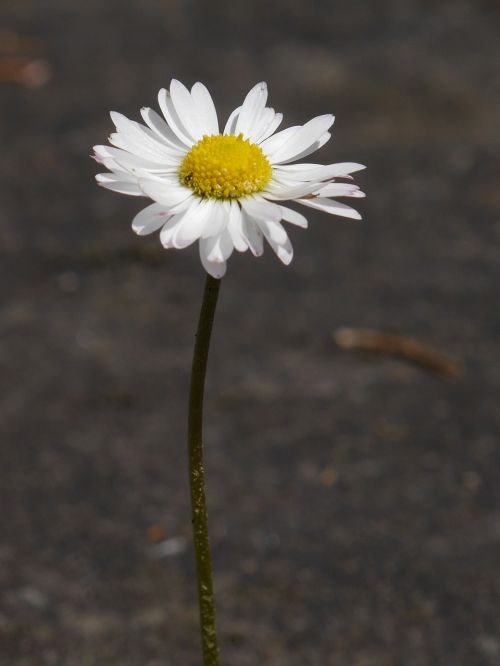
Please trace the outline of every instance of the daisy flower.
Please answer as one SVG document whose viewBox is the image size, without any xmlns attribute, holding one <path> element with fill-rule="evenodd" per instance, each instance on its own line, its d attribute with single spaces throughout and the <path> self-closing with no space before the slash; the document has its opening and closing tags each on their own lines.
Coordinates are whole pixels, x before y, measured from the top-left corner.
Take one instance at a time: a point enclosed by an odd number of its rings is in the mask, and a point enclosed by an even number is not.
<svg viewBox="0 0 500 666">
<path fill-rule="evenodd" d="M 96 175 L 97 182 L 105 188 L 124 194 L 149 197 L 153 202 L 135 216 L 131 226 L 138 235 L 145 235 L 160 230 L 160 241 L 165 248 L 185 248 L 198 240 L 201 261 L 206 271 L 215 278 L 221 278 L 226 273 L 226 263 L 235 248 L 239 253 L 248 250 L 256 257 L 263 253 L 264 237 L 282 262 L 289 265 L 294 251 L 282 221 L 306 228 L 308 223 L 304 215 L 282 204 L 287 200 L 331 214 L 354 219 L 362 219 L 357 210 L 335 200 L 339 197 L 365 197 L 356 185 L 349 182 L 337 182 L 339 178 L 351 180 L 351 174 L 365 167 L 356 163 L 342 163 L 323 165 L 312 163 L 293 163 L 306 157 L 324 145 L 329 139 L 334 116 L 329 114 L 316 117 L 301 126 L 293 126 L 277 132 L 283 116 L 267 105 L 267 85 L 262 82 L 252 88 L 241 105 L 232 112 L 222 132 L 211 95 L 202 83 L 195 83 L 190 92 L 180 81 L 172 80 L 169 90 L 161 89 L 157 98 L 163 117 L 150 108 L 141 108 L 144 125 L 115 112 L 110 114 L 117 131 L 109 137 L 110 146 L 94 146 L 94 158 L 110 171 Z"/>
</svg>

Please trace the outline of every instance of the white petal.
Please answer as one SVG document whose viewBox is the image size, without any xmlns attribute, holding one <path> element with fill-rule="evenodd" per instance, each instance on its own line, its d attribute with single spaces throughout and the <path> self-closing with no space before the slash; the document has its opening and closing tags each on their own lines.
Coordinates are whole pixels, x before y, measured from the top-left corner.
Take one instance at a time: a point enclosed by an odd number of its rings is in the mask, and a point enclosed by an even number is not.
<svg viewBox="0 0 500 666">
<path fill-rule="evenodd" d="M 174 207 L 181 203 L 194 197 L 191 189 L 179 185 L 175 186 L 165 182 L 148 179 L 140 179 L 139 184 L 145 194 L 155 201 L 164 205 L 169 208 Z"/>
<path fill-rule="evenodd" d="M 363 198 L 367 195 L 360 190 L 358 186 L 348 183 L 334 182 L 336 183 L 329 183 L 322 186 L 317 192 L 320 197 L 348 197 Z"/>
<path fill-rule="evenodd" d="M 274 134 L 260 144 L 260 147 L 266 156 L 271 160 L 273 155 L 281 149 L 301 128 L 301 126 L 293 126 L 280 131 L 276 134 Z"/>
<path fill-rule="evenodd" d="M 243 133 L 244 138 L 249 138 L 255 125 L 264 109 L 268 94 L 267 90 L 267 86 L 265 82 L 260 82 L 252 88 L 246 97 L 241 108 L 236 125 L 235 134 Z"/>
<path fill-rule="evenodd" d="M 109 113 L 122 140 L 130 145 L 129 150 L 139 155 L 161 163 L 165 159 L 171 161 L 172 157 L 176 154 L 163 143 L 157 140 L 152 131 L 148 128 L 134 121 L 129 120 L 122 114 L 113 111 Z"/>
<path fill-rule="evenodd" d="M 274 171 L 279 177 L 283 174 L 286 178 L 294 180 L 311 180 L 320 181 L 337 177 L 342 177 L 366 167 L 362 165 L 354 163 L 338 163 L 329 165 L 289 164 L 278 165 L 274 167 Z"/>
<path fill-rule="evenodd" d="M 242 213 L 239 204 L 235 201 L 231 201 L 229 204 L 229 212 L 227 228 L 234 246 L 237 251 L 242 252 L 246 251 L 249 248 L 243 234 L 242 223 Z"/>
<path fill-rule="evenodd" d="M 240 203 L 243 209 L 252 217 L 259 219 L 275 221 L 279 221 L 282 216 L 280 208 L 278 205 L 263 199 L 258 199 L 254 197 L 249 197 L 240 199 Z"/>
<path fill-rule="evenodd" d="M 183 211 L 176 214 L 165 224 L 160 233 L 160 238 L 162 245 L 166 248 L 172 248 L 181 249 L 191 244 L 195 239 L 190 240 L 187 233 L 183 236 L 181 233 L 183 226 L 191 220 L 196 219 L 197 214 L 197 210 L 199 206 L 200 200 L 193 198 L 188 205 Z"/>
<path fill-rule="evenodd" d="M 238 116 L 241 110 L 241 106 L 235 109 L 230 115 L 225 126 L 223 134 L 227 135 L 230 134 L 235 134 L 236 125 L 238 118 Z"/>
<path fill-rule="evenodd" d="M 358 220 L 362 219 L 360 214 L 354 209 L 344 204 L 330 199 L 317 197 L 313 199 L 298 199 L 297 202 L 312 208 L 320 210 L 327 213 Z"/>
<path fill-rule="evenodd" d="M 189 91 L 180 81 L 173 79 L 170 85 L 170 95 L 176 112 L 184 127 L 192 138 L 196 140 L 201 139 L 204 133 L 200 125 L 198 110 Z"/>
<path fill-rule="evenodd" d="M 242 213 L 242 225 L 241 229 L 243 237 L 253 255 L 257 257 L 263 255 L 263 234 L 256 222 L 243 208 Z"/>
<path fill-rule="evenodd" d="M 316 117 L 309 121 L 304 125 L 278 150 L 273 153 L 272 158 L 272 163 L 278 163 L 296 159 L 305 151 L 315 144 L 328 130 L 332 125 L 335 117 L 330 114 L 325 115 Z"/>
<path fill-rule="evenodd" d="M 206 238 L 217 235 L 223 231 L 227 225 L 228 221 L 228 212 L 225 207 L 224 202 L 216 200 L 208 199 L 207 203 L 209 215 L 203 232 L 201 237 Z"/>
<path fill-rule="evenodd" d="M 94 153 L 92 156 L 96 162 L 103 165 L 107 168 L 115 173 L 123 175 L 132 176 L 131 172 L 124 167 L 118 164 L 114 158 L 110 153 L 111 148 L 108 146 L 99 145 L 93 147 Z"/>
<path fill-rule="evenodd" d="M 135 216 L 132 222 L 132 228 L 137 235 L 146 235 L 158 230 L 170 219 L 171 215 L 167 209 L 163 206 L 161 204 L 153 203 L 142 210 Z"/>
<path fill-rule="evenodd" d="M 213 262 L 208 260 L 207 253 L 206 245 L 207 241 L 206 239 L 200 239 L 199 246 L 200 258 L 203 266 L 207 273 L 209 273 L 213 277 L 217 279 L 221 278 L 225 275 L 227 266 L 225 262 Z"/>
<path fill-rule="evenodd" d="M 175 109 L 169 93 L 166 89 L 162 88 L 158 94 L 158 101 L 163 114 L 169 126 L 180 141 L 190 148 L 195 142 L 194 138 L 190 135 L 178 115 Z"/>
<path fill-rule="evenodd" d="M 281 183 L 273 179 L 267 187 L 264 193 L 265 197 L 274 200 L 283 200 L 296 199 L 316 192 L 321 187 L 322 183 L 313 183 L 309 182 L 301 183 L 294 183 L 289 185 Z"/>
<path fill-rule="evenodd" d="M 175 247 L 173 240 L 174 236 L 176 232 L 179 228 L 182 222 L 183 216 L 186 211 L 182 213 L 176 214 L 171 217 L 166 223 L 161 230 L 160 235 L 160 240 L 162 245 L 167 249 Z"/>
<path fill-rule="evenodd" d="M 197 81 L 192 88 L 191 95 L 198 112 L 199 122 L 203 134 L 214 135 L 219 134 L 219 127 L 216 109 L 211 96 L 207 88 L 201 83 Z"/>
<path fill-rule="evenodd" d="M 285 171 L 291 174 L 294 172 L 299 172 L 303 171 L 307 169 L 319 168 L 325 165 L 320 164 L 309 163 L 299 163 L 297 164 L 277 165 L 273 168 L 276 170 Z"/>
<path fill-rule="evenodd" d="M 186 150 L 186 145 L 180 141 L 180 140 L 166 122 L 161 117 L 157 112 L 152 109 L 144 106 L 141 110 L 141 114 L 144 120 L 154 134 L 162 141 L 173 151 L 179 154 L 185 154 Z"/>
<path fill-rule="evenodd" d="M 205 200 L 197 199 L 187 210 L 183 216 L 182 220 L 175 233 L 173 239 L 174 246 L 179 249 L 183 248 L 188 246 L 201 237 L 209 213 Z"/>
<path fill-rule="evenodd" d="M 261 143 L 269 137 L 274 133 L 281 123 L 283 119 L 283 114 L 279 113 L 275 113 L 274 117 L 265 130 L 256 140 L 257 143 Z"/>
<path fill-rule="evenodd" d="M 333 175 L 336 177 L 343 177 L 355 172 L 362 170 L 366 168 L 366 166 L 358 163 L 353 163 L 348 162 L 344 163 L 338 163 L 332 166 L 336 166 L 336 171 Z"/>
<path fill-rule="evenodd" d="M 321 148 L 331 137 L 330 132 L 325 132 L 318 141 L 313 144 L 299 154 L 292 157 L 287 160 L 280 161 L 280 166 L 296 160 L 301 159 L 315 152 Z"/>
<path fill-rule="evenodd" d="M 223 230 L 219 235 L 204 239 L 207 256 L 207 260 L 210 262 L 223 263 L 231 256 L 234 248 L 229 232 L 227 230 Z"/>
<path fill-rule="evenodd" d="M 110 173 L 102 173 L 95 176 L 99 185 L 105 188 L 115 192 L 135 196 L 145 196 L 138 184 L 137 179 L 124 173 L 120 174 Z"/>
<path fill-rule="evenodd" d="M 286 232 L 283 226 L 278 222 L 273 222 L 259 221 L 258 223 L 271 247 L 283 263 L 287 265 L 293 260 L 293 248 Z"/>
<path fill-rule="evenodd" d="M 146 172 L 155 173 L 165 173 L 166 167 L 157 163 L 133 154 L 125 150 L 108 146 L 95 146 L 94 149 L 97 155 L 105 159 L 111 157 L 115 164 L 128 172 L 142 175 Z"/>
<path fill-rule="evenodd" d="M 296 211 L 283 206 L 280 206 L 282 213 L 282 219 L 290 223 L 303 228 L 308 228 L 308 221 L 306 217 Z"/>
<path fill-rule="evenodd" d="M 113 173 L 106 172 L 106 173 L 95 174 L 96 179 L 99 183 L 110 182 L 122 181 L 132 183 L 136 183 L 138 182 L 137 178 L 133 175 L 127 172 Z"/>
<path fill-rule="evenodd" d="M 257 219 L 256 218 L 256 222 L 261 230 L 262 230 L 267 239 L 272 241 L 278 244 L 282 244 L 286 242 L 287 234 L 283 226 L 280 222 Z"/>
<path fill-rule="evenodd" d="M 267 240 L 278 257 L 285 265 L 289 265 L 293 258 L 293 247 L 288 237 L 284 244 L 277 244 L 273 241 Z"/>
<path fill-rule="evenodd" d="M 250 132 L 247 137 L 251 142 L 257 143 L 260 137 L 264 132 L 275 117 L 275 113 L 274 109 L 265 107 L 260 114 L 254 123 L 252 128 Z"/>
<path fill-rule="evenodd" d="M 165 152 L 162 154 L 149 148 L 145 143 L 131 136 L 121 133 L 112 133 L 109 137 L 109 143 L 113 146 L 141 159 L 150 163 L 150 168 L 159 171 L 171 170 L 177 168 L 180 160 L 179 156 L 167 152 L 168 148 L 164 147 Z M 146 165 L 144 168 L 148 168 Z"/>
</svg>

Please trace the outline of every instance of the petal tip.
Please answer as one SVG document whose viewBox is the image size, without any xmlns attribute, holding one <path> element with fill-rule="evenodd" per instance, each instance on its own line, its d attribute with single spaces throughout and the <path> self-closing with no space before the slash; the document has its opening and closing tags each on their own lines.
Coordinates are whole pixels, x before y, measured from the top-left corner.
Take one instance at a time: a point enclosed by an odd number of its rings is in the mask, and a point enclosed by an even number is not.
<svg viewBox="0 0 500 666">
<path fill-rule="evenodd" d="M 110 114 L 111 119 L 115 125 L 116 127 L 123 116 L 124 115 L 120 113 L 112 110 L 112 111 L 109 112 Z"/>
<path fill-rule="evenodd" d="M 170 93 L 168 89 L 166 88 L 161 88 L 158 93 L 158 99 L 161 107 L 161 105 L 164 99 L 169 98 L 170 98 Z"/>
<path fill-rule="evenodd" d="M 173 89 L 175 91 L 178 90 L 185 89 L 187 90 L 183 83 L 180 80 L 173 78 L 170 83 L 170 92 L 171 94 Z"/>
</svg>

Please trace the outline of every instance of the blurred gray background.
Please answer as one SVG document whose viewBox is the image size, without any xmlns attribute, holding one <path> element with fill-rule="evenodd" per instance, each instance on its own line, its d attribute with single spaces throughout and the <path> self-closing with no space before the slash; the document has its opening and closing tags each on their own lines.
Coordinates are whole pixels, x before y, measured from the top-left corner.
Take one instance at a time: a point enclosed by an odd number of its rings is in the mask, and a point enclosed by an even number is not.
<svg viewBox="0 0 500 666">
<path fill-rule="evenodd" d="M 487 666 L 500 664 L 499 328 L 500 145 L 499 2 L 383 0 L 377 2 L 281 0 L 251 2 L 130 0 L 4 0 L 0 12 L 0 272 L 0 510 L 0 665 L 5 666 L 198 666 L 200 662 L 186 467 L 185 426 L 188 373 L 204 275 L 195 249 L 164 252 L 156 235 L 138 239 L 129 226 L 143 202 L 98 189 L 92 177 L 99 169 L 88 157 L 94 144 L 104 143 L 111 129 L 110 108 L 139 120 L 140 106 L 155 106 L 156 91 L 175 77 L 190 85 L 199 79 L 208 85 L 224 118 L 259 79 L 269 82 L 271 105 L 284 112 L 287 126 L 330 111 L 337 115 L 333 138 L 317 157 L 320 162 L 356 161 L 369 165 L 356 179 L 369 196 L 358 203 L 365 221 L 355 223 L 310 212 L 310 230 L 291 229 L 296 258 L 286 269 L 267 248 L 264 258 L 234 255 L 223 283 L 210 363 L 206 409 L 206 457 L 222 661 L 233 666 Z M 402 359 L 342 351 L 334 343 L 331 333 L 346 325 L 411 336 L 464 364 L 464 375 L 452 382 Z"/>
</svg>

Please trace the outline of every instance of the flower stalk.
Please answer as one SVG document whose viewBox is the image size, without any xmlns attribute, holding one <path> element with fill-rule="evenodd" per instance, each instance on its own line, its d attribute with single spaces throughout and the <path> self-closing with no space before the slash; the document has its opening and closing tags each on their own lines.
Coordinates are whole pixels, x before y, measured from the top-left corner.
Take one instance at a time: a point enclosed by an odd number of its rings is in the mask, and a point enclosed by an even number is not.
<svg viewBox="0 0 500 666">
<path fill-rule="evenodd" d="M 207 276 L 196 336 L 191 375 L 188 417 L 188 438 L 189 472 L 193 533 L 195 553 L 202 645 L 204 666 L 219 666 L 219 661 L 216 628 L 211 559 L 208 531 L 208 522 L 205 489 L 203 458 L 203 402 L 206 371 L 211 334 L 220 285 L 220 280 Z"/>
</svg>

